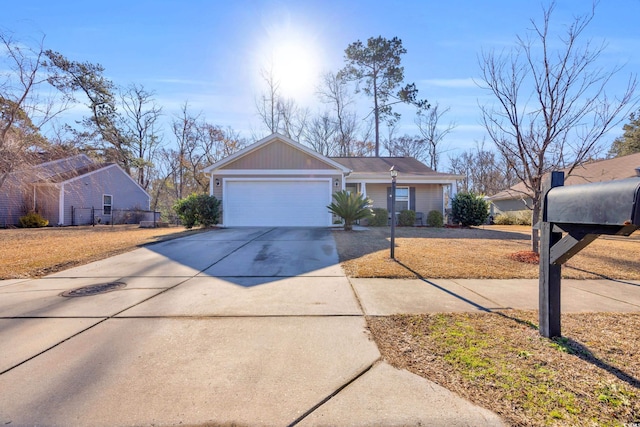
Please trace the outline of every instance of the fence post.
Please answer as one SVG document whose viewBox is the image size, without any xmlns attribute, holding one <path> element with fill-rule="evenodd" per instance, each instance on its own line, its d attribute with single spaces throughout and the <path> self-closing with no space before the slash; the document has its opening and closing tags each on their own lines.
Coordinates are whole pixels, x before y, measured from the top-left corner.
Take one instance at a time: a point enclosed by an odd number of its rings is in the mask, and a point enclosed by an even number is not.
<svg viewBox="0 0 640 427">
<path fill-rule="evenodd" d="M 561 336 L 561 265 L 550 264 L 551 247 L 562 238 L 562 233 L 553 232 L 553 224 L 547 221 L 546 212 L 547 194 L 550 189 L 564 185 L 564 172 L 554 172 L 545 178 L 542 184 L 541 203 L 542 220 L 540 224 L 540 235 L 539 286 L 539 325 L 541 335 L 548 338 Z"/>
</svg>

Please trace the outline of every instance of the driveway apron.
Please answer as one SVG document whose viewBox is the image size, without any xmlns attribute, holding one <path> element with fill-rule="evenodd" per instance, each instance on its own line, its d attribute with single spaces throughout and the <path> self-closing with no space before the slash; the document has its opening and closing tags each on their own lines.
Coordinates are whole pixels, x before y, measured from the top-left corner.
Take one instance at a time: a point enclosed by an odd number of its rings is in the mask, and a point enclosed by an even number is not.
<svg viewBox="0 0 640 427">
<path fill-rule="evenodd" d="M 143 247 L 131 252 L 38 279 L 3 283 L 0 291 L 0 425 L 92 426 L 205 424 L 254 425 L 339 424 L 426 424 L 446 420 L 448 425 L 500 425 L 499 418 L 407 372 L 394 369 L 380 361 L 380 353 L 368 335 L 362 309 L 350 283 L 341 269 L 331 230 L 318 228 L 242 228 L 217 230 Z M 389 399 L 389 390 L 417 390 L 399 399 Z M 449 408 L 467 414 L 458 421 L 443 416 Z M 424 393 L 437 397 L 439 407 L 425 406 Z M 401 410 L 402 403 L 412 410 Z M 357 399 L 366 395 L 366 402 Z"/>
</svg>

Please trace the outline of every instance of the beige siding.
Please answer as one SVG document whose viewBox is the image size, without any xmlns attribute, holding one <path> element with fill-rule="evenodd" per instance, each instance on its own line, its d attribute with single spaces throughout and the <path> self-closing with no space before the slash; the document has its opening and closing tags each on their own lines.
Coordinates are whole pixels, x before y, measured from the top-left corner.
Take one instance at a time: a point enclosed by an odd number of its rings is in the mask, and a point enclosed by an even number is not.
<svg viewBox="0 0 640 427">
<path fill-rule="evenodd" d="M 366 192 L 367 196 L 372 202 L 372 208 L 380 208 L 387 209 L 387 187 L 390 187 L 390 185 L 382 184 L 366 184 Z"/>
<path fill-rule="evenodd" d="M 281 169 L 286 170 L 309 169 L 333 169 L 333 167 L 320 160 L 305 153 L 287 144 L 277 141 L 275 141 L 254 151 L 226 165 L 222 169 L 253 169 L 262 170 Z"/>
<path fill-rule="evenodd" d="M 527 205 L 531 206 L 532 204 L 531 198 L 528 197 L 524 200 L 528 203 L 526 204 L 520 199 L 497 200 L 492 202 L 490 206 L 490 211 L 492 215 L 505 214 L 517 214 L 519 211 L 528 210 Z"/>
<path fill-rule="evenodd" d="M 443 208 L 442 185 L 436 184 L 421 184 L 415 185 L 416 189 L 416 201 L 415 212 L 423 212 L 425 218 L 431 210 L 438 210 L 439 212 L 443 212 Z"/>
<path fill-rule="evenodd" d="M 423 212 L 425 216 L 432 210 L 437 210 L 442 212 L 443 208 L 442 191 L 442 185 L 436 184 L 400 184 L 399 186 L 405 187 L 407 186 L 416 188 L 415 205 L 411 208 L 417 212 Z M 391 186 L 390 184 L 366 184 L 367 196 L 372 200 L 373 208 L 382 208 L 387 209 L 387 188 Z"/>
</svg>

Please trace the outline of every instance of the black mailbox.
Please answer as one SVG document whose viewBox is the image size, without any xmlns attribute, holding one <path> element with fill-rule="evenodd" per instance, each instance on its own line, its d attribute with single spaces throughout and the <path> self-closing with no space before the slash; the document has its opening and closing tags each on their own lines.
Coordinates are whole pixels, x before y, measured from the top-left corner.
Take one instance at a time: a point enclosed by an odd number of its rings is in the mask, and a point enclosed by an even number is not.
<svg viewBox="0 0 640 427">
<path fill-rule="evenodd" d="M 548 192 L 545 207 L 546 213 L 543 221 L 560 224 L 611 225 L 625 226 L 634 225 L 640 227 L 640 176 L 621 180 L 577 185 L 555 187 Z"/>
</svg>

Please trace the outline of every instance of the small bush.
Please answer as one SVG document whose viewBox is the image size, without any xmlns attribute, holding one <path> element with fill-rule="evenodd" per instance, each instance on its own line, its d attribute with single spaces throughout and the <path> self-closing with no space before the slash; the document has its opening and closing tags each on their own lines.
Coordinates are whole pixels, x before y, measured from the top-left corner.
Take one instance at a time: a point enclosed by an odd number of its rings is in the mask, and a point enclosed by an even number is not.
<svg viewBox="0 0 640 427">
<path fill-rule="evenodd" d="M 398 221 L 398 225 L 403 226 L 414 226 L 416 217 L 416 215 L 415 211 L 409 210 L 402 210 L 399 215 Z"/>
<path fill-rule="evenodd" d="M 35 212 L 29 212 L 29 213 L 19 218 L 20 225 L 24 228 L 35 228 L 46 227 L 49 223 L 49 221 L 41 216 L 41 215 Z"/>
<path fill-rule="evenodd" d="M 192 228 L 196 225 L 207 227 L 218 223 L 220 212 L 219 208 L 220 202 L 214 196 L 210 196 L 203 194 L 199 195 L 194 193 L 187 197 L 178 201 L 174 204 L 173 208 L 179 217 L 183 225 L 187 228 Z"/>
<path fill-rule="evenodd" d="M 489 216 L 488 207 L 488 203 L 483 197 L 472 192 L 460 192 L 452 200 L 452 216 L 454 222 L 462 224 L 462 226 L 477 226 L 485 223 Z"/>
<path fill-rule="evenodd" d="M 532 226 L 532 211 L 528 210 L 523 210 L 513 213 L 501 214 L 497 215 L 494 219 L 494 224 L 501 225 L 523 225 Z"/>
<path fill-rule="evenodd" d="M 432 210 L 428 213 L 426 222 L 428 227 L 443 227 L 444 225 L 444 219 L 443 215 L 440 211 L 436 210 Z"/>
<path fill-rule="evenodd" d="M 381 208 L 373 208 L 372 212 L 372 217 L 369 218 L 368 223 L 369 226 L 380 227 L 388 225 L 388 213 L 387 209 Z"/>
</svg>

